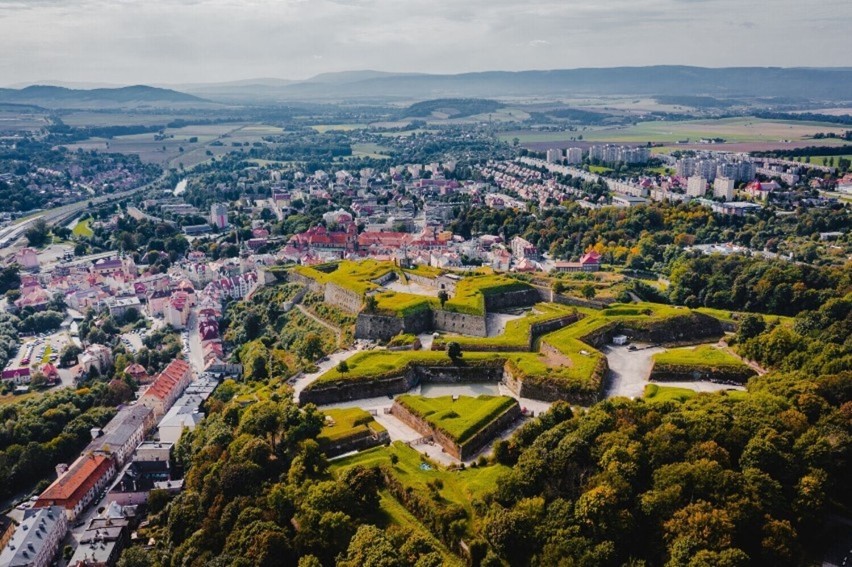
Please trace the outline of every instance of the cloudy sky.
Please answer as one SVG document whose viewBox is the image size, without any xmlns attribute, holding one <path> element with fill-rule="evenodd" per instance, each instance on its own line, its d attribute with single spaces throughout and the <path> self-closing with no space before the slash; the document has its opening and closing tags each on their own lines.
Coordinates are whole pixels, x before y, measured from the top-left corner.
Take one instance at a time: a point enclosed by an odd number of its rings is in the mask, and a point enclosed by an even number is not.
<svg viewBox="0 0 852 567">
<path fill-rule="evenodd" d="M 49 80 L 72 82 L 175 84 L 227 81 L 263 77 L 302 79 L 322 72 L 361 69 L 447 73 L 501 69 L 506 70 L 680 64 L 708 66 L 849 66 L 852 49 L 852 0 L 541 0 L 0 0 L 0 84 L 9 85 Z"/>
</svg>

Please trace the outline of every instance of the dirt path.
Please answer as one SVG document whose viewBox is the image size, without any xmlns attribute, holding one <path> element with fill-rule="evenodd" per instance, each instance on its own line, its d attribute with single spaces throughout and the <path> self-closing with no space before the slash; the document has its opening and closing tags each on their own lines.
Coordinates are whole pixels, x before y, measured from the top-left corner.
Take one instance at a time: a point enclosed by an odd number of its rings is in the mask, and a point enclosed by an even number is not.
<svg viewBox="0 0 852 567">
<path fill-rule="evenodd" d="M 317 323 L 331 331 L 337 336 L 338 348 L 342 342 L 342 332 L 339 328 L 334 326 L 315 315 L 302 305 L 298 304 L 294 306 L 302 313 Z"/>
</svg>

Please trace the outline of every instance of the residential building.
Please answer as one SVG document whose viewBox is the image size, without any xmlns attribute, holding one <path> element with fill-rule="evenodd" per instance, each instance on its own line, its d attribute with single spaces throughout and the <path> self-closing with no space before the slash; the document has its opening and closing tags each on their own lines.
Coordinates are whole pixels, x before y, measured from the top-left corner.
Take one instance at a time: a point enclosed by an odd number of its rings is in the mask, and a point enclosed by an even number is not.
<svg viewBox="0 0 852 567">
<path fill-rule="evenodd" d="M 648 200 L 640 196 L 621 194 L 612 194 L 612 205 L 619 207 L 629 207 L 642 205 L 648 203 Z"/>
<path fill-rule="evenodd" d="M 579 262 L 555 262 L 553 271 L 558 272 L 592 272 L 599 271 L 601 266 L 601 256 L 593 250 L 591 250 L 582 256 Z"/>
<path fill-rule="evenodd" d="M 523 238 L 516 236 L 511 240 L 510 245 L 513 255 L 517 260 L 521 260 L 527 258 L 534 260 L 539 257 L 536 247 L 531 243 Z"/>
<path fill-rule="evenodd" d="M 91 344 L 83 352 L 78 355 L 78 361 L 83 371 L 87 373 L 91 372 L 92 368 L 96 368 L 101 375 L 112 365 L 112 353 L 110 348 L 104 345 L 98 344 Z"/>
<path fill-rule="evenodd" d="M 578 164 L 582 163 L 583 157 L 583 149 L 578 147 L 574 147 L 570 148 L 566 151 L 566 156 L 568 164 Z"/>
<path fill-rule="evenodd" d="M 113 458 L 102 455 L 91 454 L 81 456 L 46 489 L 38 498 L 34 505 L 35 508 L 45 508 L 55 506 L 60 506 L 64 509 L 69 520 L 74 521 L 77 517 L 96 497 L 100 491 L 104 489 L 117 472 Z"/>
<path fill-rule="evenodd" d="M 85 449 L 84 453 L 102 454 L 114 457 L 118 467 L 122 467 L 129 459 L 138 445 L 142 442 L 154 423 L 154 415 L 151 408 L 139 404 L 123 408 L 102 429 L 96 428 L 92 430 L 93 440 Z"/>
<path fill-rule="evenodd" d="M 224 203 L 215 203 L 211 205 L 211 223 L 220 230 L 228 227 L 228 206 Z"/>
<path fill-rule="evenodd" d="M 186 394 L 176 401 L 174 405 L 159 422 L 158 427 L 160 441 L 166 443 L 177 443 L 181 436 L 184 430 L 194 430 L 204 417 L 200 408 L 207 396 L 192 394 Z"/>
<path fill-rule="evenodd" d="M 698 176 L 692 176 L 688 178 L 687 185 L 687 189 L 686 193 L 688 197 L 699 198 L 705 196 L 707 184 L 705 178 Z"/>
<path fill-rule="evenodd" d="M 50 506 L 27 510 L 22 521 L 0 554 L 0 567 L 45 567 L 50 565 L 59 548 L 67 532 L 68 526 L 68 520 L 61 507 Z"/>
<path fill-rule="evenodd" d="M 561 162 L 563 158 L 563 154 L 561 149 L 557 148 L 548 149 L 546 153 L 546 160 L 551 163 L 557 163 Z"/>
<path fill-rule="evenodd" d="M 106 300 L 105 303 L 109 310 L 111 316 L 115 318 L 122 318 L 127 312 L 132 310 L 141 313 L 142 309 L 142 305 L 140 300 L 136 295 L 128 297 L 111 297 Z"/>
<path fill-rule="evenodd" d="M 68 567 L 111 567 L 117 564 L 122 551 L 130 542 L 130 521 L 123 517 L 99 517 L 91 520 L 85 531 L 80 535 L 77 548 L 68 563 Z"/>
<path fill-rule="evenodd" d="M 139 403 L 152 409 L 156 420 L 159 421 L 172 406 L 192 380 L 192 373 L 190 365 L 186 361 L 179 359 L 175 359 L 162 371 L 139 399 Z"/>
<path fill-rule="evenodd" d="M 714 189 L 713 191 L 714 197 L 723 198 L 727 201 L 732 201 L 734 197 L 734 189 L 735 183 L 733 179 L 724 177 L 717 177 L 714 182 Z"/>
<path fill-rule="evenodd" d="M 35 269 L 39 267 L 39 263 L 36 250 L 28 247 L 20 250 L 15 254 L 15 262 L 24 269 Z"/>
</svg>

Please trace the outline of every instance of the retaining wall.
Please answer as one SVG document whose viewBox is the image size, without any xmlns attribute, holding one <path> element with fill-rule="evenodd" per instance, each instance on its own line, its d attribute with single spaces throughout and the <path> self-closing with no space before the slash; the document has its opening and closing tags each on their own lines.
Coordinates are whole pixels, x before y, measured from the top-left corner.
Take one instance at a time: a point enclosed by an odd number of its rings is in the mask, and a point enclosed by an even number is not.
<svg viewBox="0 0 852 567">
<path fill-rule="evenodd" d="M 744 384 L 753 376 L 757 374 L 753 369 L 747 366 L 738 368 L 686 365 L 662 364 L 655 363 L 650 372 L 649 381 L 666 382 L 680 382 L 707 381 L 724 384 Z"/>
<path fill-rule="evenodd" d="M 350 313 L 356 314 L 361 310 L 363 303 L 363 297 L 358 293 L 344 288 L 332 283 L 327 283 L 324 292 L 324 298 L 325 302 L 338 307 Z"/>
<path fill-rule="evenodd" d="M 462 334 L 480 337 L 487 337 L 486 321 L 486 317 L 482 316 L 451 312 L 442 310 L 433 311 L 433 328 L 436 330 L 458 334 Z"/>
<path fill-rule="evenodd" d="M 289 282 L 303 284 L 311 291 L 317 293 L 324 293 L 324 285 L 309 277 L 303 275 L 291 270 L 288 274 L 287 279 Z"/>
<path fill-rule="evenodd" d="M 486 312 L 503 309 L 534 305 L 540 301 L 539 293 L 533 288 L 525 289 L 490 295 L 484 295 L 485 306 Z"/>
<path fill-rule="evenodd" d="M 423 311 L 404 317 L 399 317 L 383 315 L 360 313 L 356 320 L 355 337 L 361 339 L 388 340 L 400 333 L 419 334 L 433 330 L 432 313 L 429 309 Z"/>
<path fill-rule="evenodd" d="M 585 307 L 595 309 L 601 309 L 605 308 L 610 304 L 615 302 L 615 299 L 607 300 L 587 300 L 575 297 L 555 293 L 548 287 L 533 285 L 534 289 L 538 292 L 540 301 L 550 302 L 578 307 Z"/>
<path fill-rule="evenodd" d="M 598 387 L 593 391 L 573 389 L 562 384 L 556 380 L 523 380 L 520 376 L 515 376 L 509 364 L 504 368 L 504 378 L 503 382 L 516 396 L 526 398 L 550 402 L 561 400 L 583 406 L 590 406 L 602 399 L 605 377 L 608 370 L 607 358 L 602 357 L 598 367 L 594 370 L 598 381 Z"/>
<path fill-rule="evenodd" d="M 376 432 L 370 431 L 364 431 L 356 435 L 338 442 L 331 442 L 322 444 L 321 448 L 327 457 L 329 458 L 355 451 L 362 451 L 380 445 L 385 445 L 390 443 L 390 438 L 387 431 Z"/>
<path fill-rule="evenodd" d="M 499 382 L 503 376 L 503 368 L 502 361 L 498 359 L 493 364 L 478 366 L 431 367 L 427 366 L 416 366 L 402 370 L 399 375 L 378 380 L 358 380 L 307 388 L 300 393 L 299 404 L 311 403 L 322 405 L 367 398 L 389 396 L 407 392 L 420 384 L 438 383 L 447 384 L 454 384 L 488 382 Z"/>
<path fill-rule="evenodd" d="M 423 435 L 430 437 L 443 448 L 445 452 L 459 460 L 465 460 L 477 454 L 498 433 L 506 428 L 521 416 L 520 406 L 516 403 L 493 420 L 468 440 L 461 444 L 443 432 L 435 428 L 424 419 L 415 414 L 396 401 L 390 410 L 393 415 Z"/>
</svg>

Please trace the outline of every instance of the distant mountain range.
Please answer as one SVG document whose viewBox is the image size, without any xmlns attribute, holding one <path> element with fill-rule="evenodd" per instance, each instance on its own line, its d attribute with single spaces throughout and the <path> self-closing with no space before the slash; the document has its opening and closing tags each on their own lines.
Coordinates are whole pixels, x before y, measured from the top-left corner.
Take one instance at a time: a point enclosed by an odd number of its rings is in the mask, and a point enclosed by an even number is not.
<svg viewBox="0 0 852 567">
<path fill-rule="evenodd" d="M 98 108 L 193 107 L 212 105 L 208 101 L 193 95 L 173 90 L 141 85 L 115 88 L 75 89 L 59 86 L 35 85 L 19 89 L 0 89 L 0 103 L 24 104 L 38 106 L 51 109 L 60 108 Z"/>
<path fill-rule="evenodd" d="M 50 108 L 204 106 L 216 103 L 235 104 L 261 104 L 312 101 L 407 102 L 447 98 L 567 97 L 600 95 L 717 97 L 729 99 L 781 99 L 785 101 L 852 102 L 852 68 L 766 68 L 762 67 L 708 68 L 681 66 L 653 66 L 648 67 L 593 68 L 543 71 L 493 71 L 450 75 L 361 71 L 327 73 L 302 81 L 268 78 L 204 84 L 160 85 L 165 88 L 138 86 L 85 90 L 51 86 L 33 86 L 22 89 L 0 89 L 0 103 L 33 104 Z"/>
<path fill-rule="evenodd" d="M 544 96 L 633 95 L 706 96 L 733 98 L 774 98 L 834 101 L 852 101 L 852 68 L 706 68 L 681 66 L 597 68 L 541 71 L 495 71 L 449 75 L 384 73 L 375 71 L 360 71 L 324 74 L 307 80 L 276 84 L 264 83 L 262 88 L 256 88 L 252 81 L 220 84 L 215 91 L 202 87 L 177 89 L 228 102 L 247 101 L 338 100 L 425 100 L 439 98 L 507 97 Z"/>
</svg>

